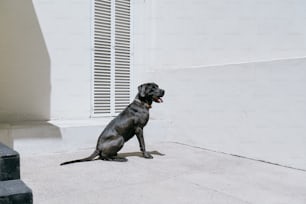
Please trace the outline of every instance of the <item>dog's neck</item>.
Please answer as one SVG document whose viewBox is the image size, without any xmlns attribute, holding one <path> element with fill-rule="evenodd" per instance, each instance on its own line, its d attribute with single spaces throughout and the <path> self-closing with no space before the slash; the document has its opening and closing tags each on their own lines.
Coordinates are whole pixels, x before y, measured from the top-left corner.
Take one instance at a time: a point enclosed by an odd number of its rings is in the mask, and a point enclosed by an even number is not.
<svg viewBox="0 0 306 204">
<path fill-rule="evenodd" d="M 144 105 L 146 109 L 150 109 L 153 107 L 151 105 L 145 102 L 144 102 L 137 98 L 135 98 L 134 101 L 139 104 Z"/>
</svg>

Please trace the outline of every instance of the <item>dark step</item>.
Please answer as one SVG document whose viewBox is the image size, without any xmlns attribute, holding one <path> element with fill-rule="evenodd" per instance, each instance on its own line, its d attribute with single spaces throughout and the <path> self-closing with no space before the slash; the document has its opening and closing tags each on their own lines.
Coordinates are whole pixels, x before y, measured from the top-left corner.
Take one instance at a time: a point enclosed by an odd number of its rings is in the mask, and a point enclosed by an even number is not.
<svg viewBox="0 0 306 204">
<path fill-rule="evenodd" d="M 1 181 L 0 184 L 0 204 L 32 204 L 33 202 L 33 198 L 31 189 L 24 184 L 21 180 L 11 180 L 7 181 Z"/>
<path fill-rule="evenodd" d="M 15 151 L 1 143 L 0 144 L 0 181 L 13 180 L 20 179 L 20 160 L 19 153 Z"/>
</svg>

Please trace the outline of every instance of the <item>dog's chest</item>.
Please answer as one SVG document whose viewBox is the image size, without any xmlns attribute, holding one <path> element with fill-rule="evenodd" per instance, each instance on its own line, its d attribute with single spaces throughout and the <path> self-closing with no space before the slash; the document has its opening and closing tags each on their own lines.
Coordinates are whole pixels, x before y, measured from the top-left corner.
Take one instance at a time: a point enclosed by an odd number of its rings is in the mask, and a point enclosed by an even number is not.
<svg viewBox="0 0 306 204">
<path fill-rule="evenodd" d="M 147 123 L 149 119 L 149 111 L 147 110 L 138 110 L 135 114 L 136 121 L 135 119 L 136 124 L 135 125 L 137 126 L 144 127 Z"/>
</svg>

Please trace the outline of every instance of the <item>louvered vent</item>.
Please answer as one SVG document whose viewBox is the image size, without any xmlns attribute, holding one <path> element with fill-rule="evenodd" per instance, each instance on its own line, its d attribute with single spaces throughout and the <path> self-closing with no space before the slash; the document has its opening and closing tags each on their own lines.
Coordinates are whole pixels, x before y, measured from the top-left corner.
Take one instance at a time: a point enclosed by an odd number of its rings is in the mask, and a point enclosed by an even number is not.
<svg viewBox="0 0 306 204">
<path fill-rule="evenodd" d="M 115 9 L 115 114 L 120 112 L 129 104 L 130 98 L 130 66 L 130 0 L 116 0 Z"/>
<path fill-rule="evenodd" d="M 93 76 L 94 80 L 93 93 L 93 115 L 113 115 L 122 111 L 130 102 L 130 0 L 94 0 L 94 72 Z"/>
<path fill-rule="evenodd" d="M 94 88 L 94 114 L 109 114 L 111 111 L 111 56 L 111 0 L 95 0 L 94 27 Z"/>
</svg>

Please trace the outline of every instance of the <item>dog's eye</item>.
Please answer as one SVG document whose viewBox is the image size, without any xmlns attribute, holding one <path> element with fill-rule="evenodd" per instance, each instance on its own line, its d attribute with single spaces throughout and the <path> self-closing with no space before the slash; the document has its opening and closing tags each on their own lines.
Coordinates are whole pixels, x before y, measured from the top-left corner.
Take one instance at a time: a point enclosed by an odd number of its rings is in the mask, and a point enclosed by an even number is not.
<svg viewBox="0 0 306 204">
<path fill-rule="evenodd" d="M 159 88 L 155 86 L 150 90 L 154 92 L 155 91 L 157 90 L 155 89 Z"/>
</svg>

